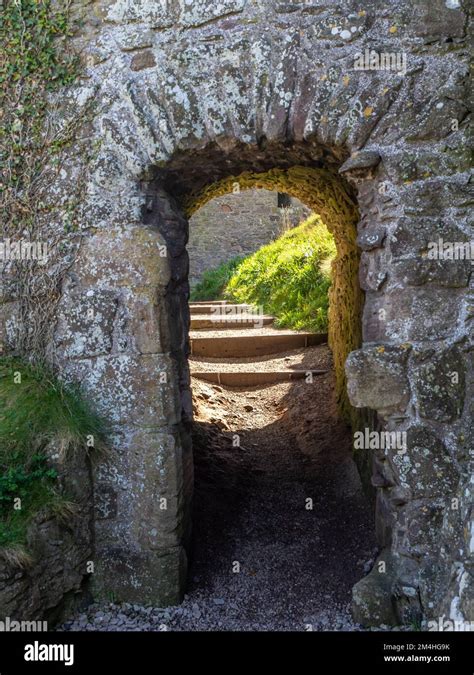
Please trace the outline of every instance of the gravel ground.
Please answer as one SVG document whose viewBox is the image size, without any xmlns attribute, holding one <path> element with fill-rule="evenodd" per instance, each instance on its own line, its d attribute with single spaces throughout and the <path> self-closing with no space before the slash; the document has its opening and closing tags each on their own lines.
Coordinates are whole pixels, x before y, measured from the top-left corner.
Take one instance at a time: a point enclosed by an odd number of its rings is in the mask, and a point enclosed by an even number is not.
<svg viewBox="0 0 474 675">
<path fill-rule="evenodd" d="M 249 631 L 362 630 L 352 622 L 349 609 L 352 585 L 369 570 L 376 554 L 372 510 L 363 493 L 355 466 L 350 456 L 350 432 L 337 418 L 333 397 L 333 374 L 328 372 L 311 385 L 301 381 L 245 391 L 220 387 L 194 380 L 193 387 L 196 423 L 194 435 L 195 473 L 194 544 L 187 593 L 181 606 L 163 609 L 133 605 L 94 605 L 65 624 L 62 630 L 181 631 Z M 305 349 L 305 366 L 313 367 L 331 358 L 326 347 L 319 347 L 309 352 Z M 234 447 L 235 433 L 240 439 L 240 447 Z M 312 499 L 312 509 L 308 509 L 308 498 Z"/>
<path fill-rule="evenodd" d="M 358 631 L 362 628 L 353 623 L 348 607 L 328 604 L 326 608 L 293 624 L 289 620 L 286 624 L 276 625 L 272 616 L 267 613 L 265 617 L 243 623 L 241 616 L 241 608 L 236 599 L 217 596 L 213 598 L 196 595 L 192 597 L 188 595 L 180 606 L 165 609 L 129 604 L 95 604 L 90 606 L 86 613 L 79 614 L 74 620 L 64 623 L 59 631 L 127 632 L 192 631 L 236 631 L 240 632 L 307 631 Z"/>
</svg>

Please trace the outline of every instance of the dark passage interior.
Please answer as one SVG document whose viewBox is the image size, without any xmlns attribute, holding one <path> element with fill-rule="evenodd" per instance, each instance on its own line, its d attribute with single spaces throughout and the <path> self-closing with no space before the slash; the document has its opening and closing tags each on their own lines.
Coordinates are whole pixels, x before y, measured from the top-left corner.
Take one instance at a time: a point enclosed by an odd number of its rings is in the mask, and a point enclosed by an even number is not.
<svg viewBox="0 0 474 675">
<path fill-rule="evenodd" d="M 298 359 L 301 367 L 308 369 L 328 369 L 327 373 L 314 378 L 312 385 L 304 380 L 259 388 L 234 389 L 193 381 L 195 420 L 193 437 L 195 469 L 193 559 L 187 590 L 195 612 L 179 623 L 182 628 L 206 628 L 234 630 L 309 630 L 354 629 L 350 613 L 351 587 L 368 571 L 375 552 L 372 507 L 363 491 L 351 453 L 351 431 L 338 415 L 334 397 L 334 376 L 328 347 L 323 345 L 308 349 L 279 354 L 277 359 Z M 233 445 L 236 433 L 240 438 L 240 448 Z M 267 366 L 275 357 L 266 357 Z"/>
</svg>

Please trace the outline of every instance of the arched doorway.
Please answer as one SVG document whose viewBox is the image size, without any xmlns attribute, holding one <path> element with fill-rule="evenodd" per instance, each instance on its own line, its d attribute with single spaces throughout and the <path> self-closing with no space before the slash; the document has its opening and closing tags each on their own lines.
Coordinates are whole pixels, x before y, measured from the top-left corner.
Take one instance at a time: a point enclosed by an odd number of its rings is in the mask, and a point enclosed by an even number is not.
<svg viewBox="0 0 474 675">
<path fill-rule="evenodd" d="M 314 217 L 279 237 L 267 226 L 259 198 L 268 206 L 277 202 L 277 192 L 260 189 L 242 189 L 236 180 L 227 196 L 213 198 L 197 211 L 198 234 L 193 233 L 196 217 L 190 218 L 190 270 L 197 252 L 199 262 L 227 261 L 235 249 L 235 241 L 269 244 L 241 263 L 245 281 L 237 300 L 248 303 L 253 283 L 262 283 L 261 311 L 246 305 L 215 301 L 212 282 L 196 288 L 205 293 L 198 303 L 191 302 L 190 351 L 189 359 L 194 415 L 192 428 L 194 471 L 192 543 L 189 549 L 188 583 L 182 612 L 174 619 L 181 629 L 287 630 L 353 627 L 350 611 L 352 586 L 360 579 L 374 555 L 375 543 L 373 504 L 363 490 L 352 456 L 352 432 L 337 408 L 332 356 L 327 346 L 327 322 L 315 322 L 321 308 L 313 301 L 320 287 L 321 262 L 315 252 L 325 245 L 331 261 L 335 247 L 321 220 Z M 278 317 L 283 306 L 300 312 L 300 332 L 276 327 L 265 309 L 271 306 Z M 304 294 L 300 284 L 310 273 L 313 284 L 304 281 Z M 215 249 L 208 237 L 217 231 Z M 233 207 L 222 216 L 222 205 Z M 216 270 L 218 280 L 225 265 Z M 241 278 L 235 271 L 234 284 Z M 309 272 L 308 259 L 315 272 Z M 250 222 L 245 221 L 250 207 Z"/>
<path fill-rule="evenodd" d="M 428 243 L 443 237 L 461 241 L 467 236 L 469 164 L 461 148 L 466 146 L 464 91 L 467 71 L 462 50 L 439 51 L 431 36 L 464 38 L 464 11 L 441 3 L 436 20 L 412 7 L 392 25 L 375 10 L 362 10 L 352 16 L 333 8 L 315 14 L 311 8 L 283 6 L 280 14 L 267 13 L 256 3 L 235 3 L 235 18 L 205 4 L 174 6 L 155 13 L 146 2 L 131 8 L 116 2 L 101 18 L 91 15 L 77 36 L 88 75 L 55 99 L 50 111 L 51 129 L 75 129 L 76 142 L 60 145 L 57 170 L 47 173 L 42 232 L 82 241 L 71 257 L 58 256 L 52 304 L 22 302 L 7 294 L 2 307 L 15 325 L 47 327 L 41 338 L 62 377 L 81 382 L 88 397 L 114 426 L 111 456 L 95 475 L 96 592 L 112 592 L 123 598 L 167 603 L 177 601 L 183 582 L 192 464 L 186 426 L 190 408 L 186 354 L 186 199 L 197 198 L 204 188 L 249 172 L 253 175 L 301 167 L 334 177 L 341 171 L 357 186 L 360 286 L 366 293 L 362 323 L 362 344 L 345 361 L 352 404 L 377 411 L 382 428 L 406 431 L 410 437 L 408 454 L 379 453 L 373 477 L 378 496 L 378 528 L 387 576 L 370 576 L 365 592 L 368 620 L 380 621 L 379 608 L 397 606 L 402 621 L 405 607 L 417 606 L 436 617 L 456 607 L 467 613 L 472 581 L 468 561 L 471 526 L 469 454 L 469 406 L 465 404 L 469 334 L 469 261 L 429 260 L 425 254 Z M 356 69 L 355 56 L 371 46 L 372 35 L 407 49 L 409 71 Z M 356 338 L 350 321 L 334 340 L 334 353 Z M 134 43 L 137 23 L 153 19 L 158 30 L 146 34 L 144 42 Z M 333 306 L 340 306 L 359 291 L 357 285 L 343 285 Z M 79 231 L 64 233 L 71 207 L 75 205 Z M 339 382 L 344 381 L 343 358 L 338 359 Z M 453 369 L 460 375 L 456 384 L 448 378 Z M 432 387 L 433 371 L 441 380 Z"/>
</svg>

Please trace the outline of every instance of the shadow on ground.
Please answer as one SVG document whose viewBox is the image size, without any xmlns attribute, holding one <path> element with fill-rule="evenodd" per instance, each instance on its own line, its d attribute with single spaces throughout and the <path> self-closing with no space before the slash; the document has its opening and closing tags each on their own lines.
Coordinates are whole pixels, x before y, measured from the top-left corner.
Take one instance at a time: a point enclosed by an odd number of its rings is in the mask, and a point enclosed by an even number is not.
<svg viewBox="0 0 474 675">
<path fill-rule="evenodd" d="M 315 377 L 312 383 L 301 381 L 242 391 L 215 386 L 195 380 L 193 386 L 196 419 L 194 429 L 195 483 L 193 555 L 188 591 L 190 595 L 203 593 L 238 606 L 240 621 L 249 627 L 268 623 L 278 629 L 301 628 L 303 624 L 317 622 L 321 616 L 334 626 L 330 616 L 346 615 L 352 587 L 364 574 L 364 566 L 374 555 L 375 544 L 372 506 L 364 494 L 351 453 L 351 431 L 338 418 L 334 400 L 334 377 L 331 369 L 326 375 Z M 309 351 L 302 362 L 305 369 L 331 365 L 328 347 L 319 347 Z"/>
</svg>

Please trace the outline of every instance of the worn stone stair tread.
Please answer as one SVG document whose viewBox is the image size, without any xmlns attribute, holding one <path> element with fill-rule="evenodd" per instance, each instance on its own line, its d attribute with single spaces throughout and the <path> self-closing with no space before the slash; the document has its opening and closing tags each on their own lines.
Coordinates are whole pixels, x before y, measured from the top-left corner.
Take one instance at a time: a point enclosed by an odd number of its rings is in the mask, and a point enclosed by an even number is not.
<svg viewBox="0 0 474 675">
<path fill-rule="evenodd" d="M 247 310 L 251 310 L 252 306 L 246 303 L 232 304 L 216 302 L 217 303 L 205 303 L 201 304 L 197 303 L 195 304 L 191 302 L 189 306 L 191 315 L 200 314 L 217 314 L 217 309 L 220 308 L 230 309 L 229 314 L 240 311 Z"/>
<path fill-rule="evenodd" d="M 259 328 L 255 328 L 252 334 L 256 337 L 262 336 L 289 335 L 301 335 L 301 336 L 315 334 L 311 331 L 300 331 L 284 328 L 278 328 L 274 326 L 264 326 Z M 238 326 L 234 327 L 234 328 L 227 330 L 216 329 L 213 334 L 192 329 L 189 332 L 190 339 L 208 339 L 212 337 L 223 337 L 227 338 L 234 337 L 238 337 L 242 334 Z M 243 334 L 248 337 L 247 331 Z"/>
<path fill-rule="evenodd" d="M 298 370 L 260 371 L 192 371 L 191 376 L 197 379 L 216 384 L 235 387 L 254 386 L 297 380 L 306 378 L 309 373 L 316 376 L 322 375 L 331 371 L 327 370 L 316 370 L 312 369 L 304 370 Z"/>
<path fill-rule="evenodd" d="M 191 356 L 206 356 L 223 358 L 228 357 L 263 355 L 277 353 L 284 350 L 318 345 L 327 342 L 327 333 L 300 333 L 279 331 L 264 333 L 261 328 L 257 335 L 253 330 L 250 335 L 243 335 L 240 330 L 233 335 L 212 336 L 207 337 L 204 332 L 192 335 L 190 339 Z"/>
<path fill-rule="evenodd" d="M 201 314 L 195 315 L 191 315 L 191 322 L 190 324 L 191 330 L 208 330 L 228 329 L 251 328 L 265 326 L 273 324 L 275 317 L 268 315 L 242 314 L 220 315 Z"/>
<path fill-rule="evenodd" d="M 196 307 L 209 306 L 233 306 L 242 304 L 246 305 L 249 303 L 234 303 L 224 300 L 216 300 L 212 301 L 193 301 L 188 303 L 190 308 Z"/>
</svg>

